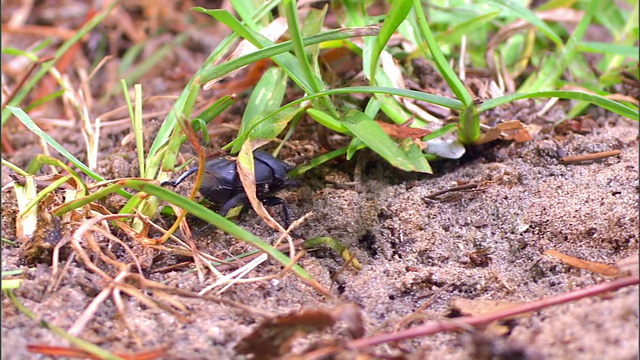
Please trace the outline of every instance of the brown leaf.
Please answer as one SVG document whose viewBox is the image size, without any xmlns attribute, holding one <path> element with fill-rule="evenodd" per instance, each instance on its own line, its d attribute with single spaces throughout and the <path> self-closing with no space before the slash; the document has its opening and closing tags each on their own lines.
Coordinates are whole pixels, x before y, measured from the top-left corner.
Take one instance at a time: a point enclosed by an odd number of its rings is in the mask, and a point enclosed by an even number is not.
<svg viewBox="0 0 640 360">
<path fill-rule="evenodd" d="M 484 144 L 498 139 L 507 140 L 513 140 L 517 142 L 524 142 L 533 139 L 527 128 L 519 120 L 513 120 L 499 124 L 483 133 L 479 139 L 475 144 Z M 536 129 L 530 128 L 532 130 Z"/>
<path fill-rule="evenodd" d="M 592 132 L 597 126 L 594 120 L 588 115 L 573 119 L 569 119 L 563 122 L 555 127 L 555 133 L 562 135 L 566 135 L 572 132 L 584 135 Z"/>
<path fill-rule="evenodd" d="M 386 133 L 390 136 L 399 139 L 404 139 L 408 138 L 415 139 L 420 139 L 425 136 L 431 134 L 431 131 L 425 129 L 415 128 L 411 128 L 411 127 L 388 123 L 375 120 L 385 133 Z"/>
</svg>

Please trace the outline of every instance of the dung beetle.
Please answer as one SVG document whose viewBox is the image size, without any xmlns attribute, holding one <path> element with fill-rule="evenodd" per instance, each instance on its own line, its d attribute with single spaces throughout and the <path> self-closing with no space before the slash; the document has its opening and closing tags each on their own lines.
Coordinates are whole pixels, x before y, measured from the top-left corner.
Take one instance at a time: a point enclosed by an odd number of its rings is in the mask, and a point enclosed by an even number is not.
<svg viewBox="0 0 640 360">
<path fill-rule="evenodd" d="M 225 216 L 229 210 L 241 205 L 249 205 L 249 201 L 238 174 L 236 161 L 225 157 L 220 157 L 206 162 L 205 169 L 199 191 L 208 201 L 222 206 L 219 211 L 221 215 Z M 287 173 L 293 167 L 277 159 L 265 151 L 253 151 L 257 198 L 266 206 L 282 205 L 282 209 L 285 227 L 290 226 L 290 215 L 286 204 L 282 198 L 271 195 L 284 188 L 298 183 L 289 179 Z M 174 181 L 163 182 L 161 186 L 169 185 L 174 187 L 178 185 L 189 176 L 198 171 L 198 166 L 187 171 Z"/>
</svg>

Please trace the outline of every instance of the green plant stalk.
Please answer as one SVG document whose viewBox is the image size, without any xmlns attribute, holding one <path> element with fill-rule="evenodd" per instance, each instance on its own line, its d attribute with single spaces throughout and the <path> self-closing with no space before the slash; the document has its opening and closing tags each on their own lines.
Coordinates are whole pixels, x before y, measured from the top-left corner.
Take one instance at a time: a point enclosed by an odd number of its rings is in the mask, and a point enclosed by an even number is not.
<svg viewBox="0 0 640 360">
<path fill-rule="evenodd" d="M 423 38 L 427 44 L 437 66 L 439 71 L 458 99 L 462 102 L 464 107 L 460 114 L 460 118 L 458 138 L 464 144 L 473 144 L 480 136 L 480 122 L 476 106 L 473 102 L 471 95 L 452 69 L 440 50 L 427 22 L 420 0 L 414 0 L 414 9 L 416 13 L 416 19 Z"/>
<path fill-rule="evenodd" d="M 459 127 L 458 138 L 461 143 L 466 144 L 474 144 L 480 137 L 480 122 L 478 113 L 475 103 L 469 107 L 462 111 L 459 115 Z"/>
<path fill-rule="evenodd" d="M 27 175 L 25 178 L 25 184 L 23 187 L 14 181 L 13 185 L 18 206 L 19 213 L 16 219 L 17 236 L 22 240 L 25 238 L 31 238 L 37 228 L 38 218 L 38 211 L 37 207 L 27 208 L 33 201 L 36 197 L 36 192 L 35 175 Z"/>
<path fill-rule="evenodd" d="M 132 118 L 132 128 L 134 132 L 136 144 L 137 154 L 139 165 L 139 173 L 142 177 L 146 173 L 145 169 L 144 146 L 144 139 L 142 117 L 142 84 L 134 84 L 135 104 L 134 115 Z"/>
</svg>

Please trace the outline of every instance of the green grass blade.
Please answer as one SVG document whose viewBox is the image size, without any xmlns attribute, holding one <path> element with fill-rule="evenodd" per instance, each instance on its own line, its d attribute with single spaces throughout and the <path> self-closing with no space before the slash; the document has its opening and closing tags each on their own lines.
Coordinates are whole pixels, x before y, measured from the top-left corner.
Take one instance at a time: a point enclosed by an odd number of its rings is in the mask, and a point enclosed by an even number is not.
<svg viewBox="0 0 640 360">
<path fill-rule="evenodd" d="M 246 107 L 239 132 L 239 136 L 245 137 L 250 140 L 255 139 L 260 139 L 269 140 L 275 138 L 285 127 L 286 123 L 263 122 L 259 123 L 267 115 L 279 109 L 284 97 L 287 85 L 287 79 L 283 71 L 278 68 L 271 68 L 264 72 L 262 77 L 256 85 L 254 91 L 252 92 Z M 235 143 L 231 153 L 236 153 L 240 150 L 242 143 Z"/>
<path fill-rule="evenodd" d="M 40 106 L 45 103 L 52 100 L 63 96 L 65 92 L 65 90 L 60 90 L 53 92 L 35 100 L 23 109 L 27 113 L 33 109 Z"/>
<path fill-rule="evenodd" d="M 413 90 L 374 86 L 358 86 L 354 87 L 348 87 L 337 89 L 331 89 L 315 95 L 332 95 L 341 94 L 360 93 L 383 94 L 392 95 L 410 98 L 435 104 L 454 110 L 460 111 L 464 109 L 463 103 L 458 100 L 436 95 Z M 311 96 L 304 98 L 307 99 L 311 97 Z"/>
<path fill-rule="evenodd" d="M 459 42 L 461 37 L 464 35 L 473 34 L 476 30 L 484 28 L 493 20 L 500 15 L 500 11 L 494 11 L 484 14 L 482 14 L 461 23 L 455 25 L 455 26 L 448 30 L 435 35 L 435 39 L 440 43 L 446 44 Z"/>
<path fill-rule="evenodd" d="M 552 56 L 545 59 L 540 67 L 540 70 L 527 78 L 517 91 L 518 92 L 528 93 L 553 89 L 556 88 L 556 83 L 565 71 L 572 64 L 577 53 L 576 48 L 592 22 L 593 16 L 597 9 L 598 1 L 593 1 L 589 3 L 588 8 L 584 15 L 577 25 L 565 46 Z"/>
<path fill-rule="evenodd" d="M 322 33 L 328 7 L 325 6 L 321 9 L 317 9 L 311 8 L 305 17 L 302 29 L 302 45 L 309 55 L 313 72 L 314 74 L 318 74 L 319 77 L 321 73 L 319 61 L 320 46 L 317 44 L 308 46 L 304 43 L 306 38 Z M 322 89 L 325 89 L 324 83 L 322 83 Z"/>
<path fill-rule="evenodd" d="M 376 38 L 371 51 L 370 57 L 368 56 L 363 57 L 363 63 L 365 72 L 369 77 L 372 86 L 375 82 L 376 77 L 375 77 L 378 66 L 378 60 L 387 43 L 396 30 L 406 18 L 410 11 L 412 6 L 412 0 L 396 0 L 391 3 L 389 11 L 386 16 L 379 34 Z"/>
<path fill-rule="evenodd" d="M 267 46 L 254 52 L 220 64 L 210 69 L 205 69 L 201 75 L 203 83 L 216 79 L 232 71 L 260 60 L 268 58 L 293 50 L 293 45 L 291 41 L 284 42 Z M 337 41 L 360 36 L 373 36 L 377 35 L 379 27 L 375 26 L 371 26 L 360 28 L 348 28 L 331 30 L 315 35 L 303 38 L 304 47 L 332 41 Z"/>
<path fill-rule="evenodd" d="M 288 28 L 289 34 L 291 38 L 294 54 L 298 61 L 298 65 L 301 70 L 301 74 L 309 85 L 311 92 L 308 94 L 313 94 L 322 91 L 324 87 L 319 78 L 314 73 L 304 48 L 303 39 L 300 29 L 300 25 L 298 19 L 298 15 L 297 2 L 293 0 L 284 0 L 283 2 Z"/>
<path fill-rule="evenodd" d="M 196 132 L 200 131 L 201 129 L 206 131 L 206 129 L 200 127 L 200 122 L 195 122 L 195 120 L 201 120 L 204 124 L 208 124 L 225 110 L 231 106 L 235 102 L 236 98 L 228 95 L 219 99 L 213 104 L 209 107 L 196 116 L 196 117 L 192 123 L 193 130 Z"/>
<path fill-rule="evenodd" d="M 74 210 L 91 203 L 103 198 L 114 192 L 116 192 L 122 188 L 122 185 L 118 184 L 111 184 L 105 187 L 86 196 L 79 197 L 72 201 L 67 202 L 61 206 L 56 209 L 53 214 L 57 216 L 61 216 L 72 210 Z"/>
<path fill-rule="evenodd" d="M 58 179 L 49 185 L 44 189 L 37 194 L 26 206 L 26 208 L 22 212 L 28 211 L 34 207 L 48 195 L 70 179 L 73 177 L 71 175 L 67 175 Z"/>
<path fill-rule="evenodd" d="M 166 60 L 175 50 L 178 47 L 188 39 L 190 35 L 187 31 L 179 34 L 169 43 L 165 44 L 145 58 L 140 63 L 135 66 L 126 67 L 126 71 L 119 75 L 129 83 L 134 83 L 158 66 L 158 64 Z M 113 89 L 117 89 L 115 86 Z"/>
<path fill-rule="evenodd" d="M 639 120 L 638 109 L 629 107 L 617 102 L 598 95 L 575 91 L 555 90 L 557 91 L 547 91 L 532 93 L 513 94 L 491 99 L 486 101 L 478 107 L 478 112 L 483 112 L 501 105 L 512 102 L 519 99 L 536 98 L 544 99 L 545 98 L 556 98 L 577 100 L 586 101 L 620 115 L 637 121 Z"/>
<path fill-rule="evenodd" d="M 226 10 L 208 10 L 200 8 L 196 8 L 196 10 L 207 14 L 226 25 L 239 36 L 247 40 L 257 47 L 261 49 L 274 43 L 262 35 L 252 31 L 241 23 Z M 298 86 L 300 86 L 306 93 L 311 94 L 315 93 L 313 85 L 308 80 L 301 69 L 295 56 L 289 53 L 282 53 L 273 57 L 273 61 L 281 67 Z"/>
<path fill-rule="evenodd" d="M 322 96 L 342 94 L 360 93 L 383 94 L 401 96 L 429 102 L 460 111 L 464 109 L 462 103 L 457 100 L 413 90 L 382 87 L 362 86 L 360 87 L 350 87 L 327 90 L 319 93 L 295 100 L 281 107 L 277 110 L 266 117 L 257 122 L 254 127 L 267 121 L 274 117 L 277 117 L 279 113 L 299 104 Z M 244 143 L 249 132 L 245 132 L 245 134 L 240 134 L 233 143 Z M 339 126 L 335 129 L 342 129 Z"/>
<path fill-rule="evenodd" d="M 26 176 L 29 174 L 14 164 L 4 159 L 1 159 L 2 166 L 3 165 L 8 167 L 18 174 L 22 176 Z"/>
<path fill-rule="evenodd" d="M 291 262 L 290 258 L 249 232 L 241 228 L 229 220 L 207 208 L 191 200 L 172 191 L 150 183 L 145 181 L 137 180 L 121 180 L 118 184 L 140 191 L 142 191 L 178 206 L 188 212 L 208 222 L 242 241 L 255 247 L 263 251 L 284 266 L 288 266 Z M 313 281 L 312 276 L 298 265 L 294 265 L 291 270 L 301 278 L 309 281 Z"/>
<path fill-rule="evenodd" d="M 351 133 L 386 160 L 392 165 L 406 171 L 412 171 L 428 173 L 432 173 L 431 168 L 423 155 L 403 151 L 380 127 L 374 120 L 363 113 L 356 110 L 351 110 L 344 116 L 343 125 L 350 130 Z"/>
<path fill-rule="evenodd" d="M 313 159 L 306 164 L 297 167 L 289 173 L 289 176 L 294 177 L 298 176 L 324 163 L 346 154 L 348 150 L 348 147 L 344 147 L 332 151 L 328 153 L 319 156 Z"/>
<path fill-rule="evenodd" d="M 253 31 L 258 31 L 263 27 L 258 22 L 259 19 L 255 19 L 253 15 L 254 15 L 255 1 L 249 0 L 230 0 L 231 5 L 240 18 L 247 27 Z"/>
<path fill-rule="evenodd" d="M 639 49 L 637 46 L 631 46 L 600 42 L 580 41 L 577 45 L 577 51 L 596 53 L 617 55 L 637 60 L 640 60 Z"/>
<path fill-rule="evenodd" d="M 349 135 L 352 135 L 346 127 L 342 123 L 325 112 L 315 109 L 308 109 L 307 114 L 317 122 L 323 126 L 336 132 Z"/>
<path fill-rule="evenodd" d="M 197 75 L 191 79 L 187 86 L 176 102 L 172 110 L 165 119 L 156 136 L 147 155 L 146 162 L 146 171 L 145 178 L 155 178 L 158 170 L 163 159 L 173 158 L 177 157 L 169 154 L 164 154 L 160 157 L 158 153 L 163 146 L 167 144 L 178 123 L 178 119 L 183 118 L 189 118 L 193 109 L 193 105 L 200 91 L 201 82 Z"/>
<path fill-rule="evenodd" d="M 22 109 L 11 106 L 5 107 L 12 113 L 31 131 L 52 147 L 77 167 L 82 170 L 85 174 L 98 181 L 104 181 L 104 178 L 92 170 L 74 156 L 54 139 L 40 128 Z"/>
<path fill-rule="evenodd" d="M 2 48 L 1 50 L 2 54 L 4 54 L 12 56 L 24 56 L 28 58 L 31 62 L 35 62 L 39 60 L 38 56 L 33 52 L 9 47 L 10 48 Z"/>
</svg>

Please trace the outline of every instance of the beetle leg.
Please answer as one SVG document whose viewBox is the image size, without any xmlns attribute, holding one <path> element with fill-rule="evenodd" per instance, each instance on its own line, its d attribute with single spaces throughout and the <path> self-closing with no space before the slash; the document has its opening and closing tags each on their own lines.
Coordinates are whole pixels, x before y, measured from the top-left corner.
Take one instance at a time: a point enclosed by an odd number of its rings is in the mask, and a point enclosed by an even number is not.
<svg viewBox="0 0 640 360">
<path fill-rule="evenodd" d="M 282 211 L 284 222 L 284 228 L 287 229 L 291 224 L 291 220 L 288 206 L 287 205 L 286 201 L 278 197 L 272 196 L 273 197 L 268 197 L 261 199 L 262 203 L 266 206 L 272 206 L 281 205 L 282 207 Z"/>
<path fill-rule="evenodd" d="M 194 173 L 198 171 L 198 167 L 194 167 L 181 175 L 179 178 L 174 181 L 166 181 L 161 183 L 161 186 L 165 186 L 169 185 L 173 187 L 177 186 L 182 182 L 189 176 Z"/>
<path fill-rule="evenodd" d="M 248 205 L 249 203 L 247 196 L 243 193 L 241 193 L 234 196 L 226 202 L 224 204 L 220 209 L 218 213 L 223 216 L 227 216 L 225 215 L 232 209 L 238 206 L 243 205 Z"/>
</svg>

